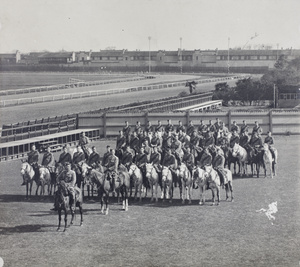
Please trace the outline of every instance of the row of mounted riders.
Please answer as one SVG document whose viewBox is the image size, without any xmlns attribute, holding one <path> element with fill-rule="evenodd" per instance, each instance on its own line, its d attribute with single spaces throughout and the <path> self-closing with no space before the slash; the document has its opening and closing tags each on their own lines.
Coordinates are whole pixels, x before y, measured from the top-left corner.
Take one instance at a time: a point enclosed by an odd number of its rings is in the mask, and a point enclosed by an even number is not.
<svg viewBox="0 0 300 267">
<path fill-rule="evenodd" d="M 166 177 L 163 173 L 164 168 L 170 170 L 169 174 L 174 182 L 179 185 L 180 191 L 180 197 L 184 200 L 182 196 L 182 188 L 185 187 L 188 191 L 187 198 L 190 202 L 190 190 L 189 186 L 193 184 L 192 180 L 196 178 L 193 174 L 197 168 L 196 166 L 200 167 L 204 170 L 211 166 L 216 170 L 220 179 L 220 184 L 227 184 L 228 180 L 227 176 L 231 177 L 230 164 L 236 161 L 242 165 L 255 163 L 264 165 L 263 158 L 263 150 L 257 147 L 253 148 L 247 143 L 248 151 L 236 143 L 232 146 L 230 141 L 235 139 L 235 130 L 229 141 L 230 146 L 226 142 L 219 146 L 212 144 L 205 146 L 198 146 L 207 143 L 203 141 L 213 138 L 211 131 L 205 138 L 199 137 L 197 143 L 189 142 L 193 139 L 186 135 L 186 141 L 182 143 L 179 139 L 178 135 L 170 132 L 163 138 L 167 139 L 161 143 L 167 145 L 162 148 L 156 146 L 148 150 L 147 141 L 141 146 L 138 153 L 133 149 L 125 144 L 124 148 L 119 146 L 123 134 L 120 130 L 120 135 L 117 141 L 117 153 L 119 157 L 115 156 L 115 151 L 108 146 L 108 151 L 104 155 L 102 162 L 103 166 L 97 161 L 89 165 L 84 160 L 77 163 L 73 163 L 73 168 L 76 173 L 76 183 L 80 189 L 85 183 L 88 188 L 88 196 L 90 196 L 90 186 L 96 183 L 99 190 L 100 185 L 92 171 L 92 167 L 102 175 L 105 181 L 109 181 L 109 190 L 115 191 L 115 185 L 119 178 L 120 169 L 119 165 L 123 166 L 123 174 L 128 172 L 130 177 L 128 185 L 131 197 L 132 193 L 132 187 L 135 186 L 135 199 L 139 191 L 141 200 L 141 193 L 142 185 L 152 190 L 152 201 L 153 199 L 153 185 L 156 185 L 155 189 L 157 202 L 157 185 L 159 184 L 162 190 L 162 198 L 168 198 L 173 195 L 173 186 L 166 189 Z M 28 195 L 28 184 L 30 184 L 30 195 L 33 179 L 37 184 L 37 194 L 39 185 L 41 188 L 41 194 L 44 194 L 44 186 L 48 184 L 48 193 L 52 193 L 52 187 L 58 183 L 58 177 L 63 177 L 64 167 L 61 163 L 55 163 L 55 169 L 39 166 L 35 163 L 32 168 L 28 163 L 24 162 L 21 170 L 24 180 L 27 180 L 27 197 Z M 98 154 L 93 146 L 93 152 L 90 154 L 87 162 L 91 163 L 91 158 Z M 262 139 L 255 133 L 254 133 L 252 139 Z M 79 145 L 78 150 L 74 155 L 83 153 Z M 268 145 L 263 149 L 268 152 Z M 152 176 L 156 177 L 154 182 Z M 169 144 L 167 140 L 172 141 Z M 89 150 L 85 147 L 85 151 Z M 60 157 L 65 153 L 65 150 Z M 259 169 L 257 173 L 259 176 Z"/>
</svg>

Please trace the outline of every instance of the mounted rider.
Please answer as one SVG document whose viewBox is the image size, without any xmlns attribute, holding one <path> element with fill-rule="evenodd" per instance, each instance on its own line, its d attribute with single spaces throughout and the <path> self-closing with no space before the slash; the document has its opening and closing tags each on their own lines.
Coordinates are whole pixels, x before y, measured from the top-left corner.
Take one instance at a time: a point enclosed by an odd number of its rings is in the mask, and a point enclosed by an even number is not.
<svg viewBox="0 0 300 267">
<path fill-rule="evenodd" d="M 182 132 L 185 132 L 186 130 L 185 126 L 181 124 L 183 123 L 180 121 L 179 120 L 179 124 L 176 129 L 176 133 L 179 133 L 180 130 L 182 130 Z"/>
<path fill-rule="evenodd" d="M 261 151 L 262 145 L 262 140 L 260 136 L 259 137 L 258 132 L 255 131 L 252 136 L 249 143 L 250 147 L 252 147 L 254 150 L 255 154 L 259 153 Z"/>
<path fill-rule="evenodd" d="M 202 168 L 205 169 L 203 168 L 207 165 L 211 165 L 212 163 L 212 156 L 209 151 L 208 147 L 207 147 L 205 148 L 204 149 L 202 155 L 199 162 L 196 164 L 198 165 Z"/>
<path fill-rule="evenodd" d="M 270 130 L 269 132 L 268 130 L 267 134 L 266 139 L 265 137 L 264 143 L 267 143 L 269 145 L 269 149 L 271 152 L 272 156 L 274 159 L 275 164 L 277 164 L 277 160 L 276 153 L 275 153 L 277 149 L 274 146 L 274 139 Z"/>
<path fill-rule="evenodd" d="M 82 149 L 84 153 L 86 159 L 88 159 L 89 153 L 87 145 L 90 143 L 90 139 L 86 136 L 85 135 L 84 131 L 83 133 L 82 131 L 79 138 L 79 142 L 78 145 L 81 146 Z"/>
<path fill-rule="evenodd" d="M 153 166 L 157 172 L 158 174 L 159 179 L 159 183 L 160 185 L 162 184 L 161 181 L 161 168 L 162 170 L 161 163 L 161 153 L 159 152 L 157 147 L 154 147 L 153 149 L 153 153 L 151 153 L 150 159 L 149 161 Z"/>
<path fill-rule="evenodd" d="M 68 152 L 68 148 L 66 144 L 63 148 L 63 152 L 60 154 L 59 158 L 58 163 L 63 164 L 61 165 L 66 166 L 65 164 L 68 162 L 71 163 L 72 161 L 72 157 L 70 153 Z"/>
<path fill-rule="evenodd" d="M 102 167 L 103 165 L 106 169 L 108 165 L 108 160 L 111 154 L 111 149 L 110 145 L 107 145 L 106 150 L 107 148 L 107 152 L 104 153 L 102 160 Z"/>
<path fill-rule="evenodd" d="M 129 146 L 127 146 L 125 151 L 123 155 L 121 160 L 121 164 L 123 164 L 128 170 L 133 161 L 133 156 L 134 156 Z"/>
<path fill-rule="evenodd" d="M 115 151 L 114 149 L 110 149 L 110 155 L 108 156 L 107 163 L 107 168 L 105 172 L 106 174 L 106 179 L 111 182 L 110 183 L 113 194 L 114 196 L 115 192 L 115 180 L 118 175 L 119 158 L 115 155 Z"/>
<path fill-rule="evenodd" d="M 179 165 L 181 161 L 183 156 L 182 144 L 179 140 L 178 138 L 178 134 L 177 133 L 174 135 L 174 139 L 171 145 L 171 149 L 172 153 L 175 157 L 177 160 L 177 161 Z"/>
<path fill-rule="evenodd" d="M 139 151 L 140 145 L 139 137 L 137 136 L 137 132 L 134 131 L 130 140 L 130 145 L 129 143 L 130 148 L 134 150 L 137 153 Z"/>
<path fill-rule="evenodd" d="M 168 132 L 173 132 L 174 131 L 174 127 L 172 123 L 171 124 L 171 119 L 168 119 L 167 121 L 167 125 L 165 127 L 165 132 L 170 133 Z"/>
<path fill-rule="evenodd" d="M 240 134 L 241 135 L 243 134 L 241 133 L 248 132 L 249 131 L 249 127 L 246 122 L 247 121 L 243 120 L 243 123 L 241 127 Z"/>
<path fill-rule="evenodd" d="M 77 146 L 77 151 L 74 153 L 72 162 L 73 164 L 73 169 L 75 170 L 76 174 L 81 174 L 81 164 L 85 161 L 86 157 L 85 159 L 85 154 L 84 154 L 80 145 Z"/>
<path fill-rule="evenodd" d="M 158 120 L 158 124 L 155 128 L 155 131 L 159 133 L 158 134 L 161 138 L 162 136 L 162 134 L 164 130 L 164 127 L 162 125 L 160 120 Z"/>
<path fill-rule="evenodd" d="M 122 130 L 124 135 L 125 136 L 127 145 L 129 145 L 130 139 L 130 135 L 131 127 L 129 125 L 128 121 L 125 121 L 125 125 Z"/>
<path fill-rule="evenodd" d="M 118 157 L 121 158 L 125 149 L 127 141 L 126 142 L 126 137 L 124 135 L 122 129 L 121 131 L 120 129 L 119 134 L 117 138 L 116 145 L 116 152 Z"/>
<path fill-rule="evenodd" d="M 188 147 L 187 146 L 186 152 L 183 157 L 182 162 L 185 163 L 190 172 L 192 173 L 192 171 L 195 165 L 195 160 L 194 156 L 191 152 L 190 148 Z"/>
<path fill-rule="evenodd" d="M 152 126 L 151 121 L 147 121 L 147 126 L 146 124 L 145 130 L 148 134 L 149 133 L 153 132 L 154 127 Z"/>
<path fill-rule="evenodd" d="M 136 163 L 137 167 L 139 167 L 143 175 L 143 181 L 144 185 L 149 185 L 147 184 L 148 182 L 148 178 L 147 180 L 145 175 L 146 173 L 146 164 L 148 161 L 147 155 L 146 155 L 144 151 L 144 147 L 142 147 L 140 148 L 140 152 L 136 157 Z"/>
<path fill-rule="evenodd" d="M 47 168 L 48 168 L 50 173 L 54 173 L 55 171 L 55 167 L 54 165 L 55 161 L 53 153 L 51 153 L 51 148 L 49 145 L 47 148 L 47 151 L 44 153 L 41 165 Z"/>
<path fill-rule="evenodd" d="M 234 128 L 232 132 L 232 135 L 229 142 L 229 147 L 232 148 L 233 148 L 235 144 L 239 144 L 240 140 L 240 138 L 238 134 L 238 132 L 236 128 Z"/>
<path fill-rule="evenodd" d="M 262 129 L 257 121 L 255 121 L 255 126 L 254 126 L 252 131 L 252 135 L 253 137 L 254 133 L 257 133 L 259 137 L 262 135 L 263 131 L 263 129 Z"/>
<path fill-rule="evenodd" d="M 172 155 L 171 150 L 172 149 L 167 149 L 163 159 L 162 161 L 162 165 L 169 168 L 171 170 L 172 174 L 175 174 L 177 167 L 177 163 L 174 155 Z"/>
<path fill-rule="evenodd" d="M 203 148 L 208 148 L 210 151 L 211 153 L 215 144 L 215 139 L 213 135 L 213 132 L 209 131 L 207 137 L 204 139 L 203 144 Z"/>
<path fill-rule="evenodd" d="M 154 149 L 154 147 L 157 147 L 158 151 L 162 152 L 161 151 L 161 138 L 159 136 L 157 130 L 156 132 L 155 130 L 154 135 L 151 139 L 150 144 L 151 148 Z"/>
<path fill-rule="evenodd" d="M 216 151 L 216 155 L 212 162 L 212 165 L 214 169 L 218 172 L 220 179 L 221 185 L 224 189 L 224 183 L 226 175 L 226 172 L 224 168 L 225 163 L 225 159 L 223 151 L 221 148 L 218 148 Z"/>
<path fill-rule="evenodd" d="M 198 133 L 203 136 L 205 136 L 207 131 L 207 125 L 204 124 L 202 119 L 201 121 L 200 119 L 200 125 L 198 127 Z"/>
<path fill-rule="evenodd" d="M 27 157 L 27 162 L 31 165 L 35 173 L 35 177 L 39 177 L 39 168 L 38 163 L 39 157 L 39 153 L 36 149 L 36 146 L 33 144 L 31 148 L 31 151 L 27 153 L 28 159 Z M 25 178 L 23 175 L 23 184 L 22 182 L 21 186 L 25 185 Z"/>
<path fill-rule="evenodd" d="M 189 134 L 190 138 L 195 130 L 195 127 L 192 120 L 191 121 L 190 119 L 189 124 L 187 128 L 187 131 L 186 132 L 188 136 Z"/>
<path fill-rule="evenodd" d="M 63 176 L 63 180 L 65 181 L 67 187 L 68 193 L 70 197 L 70 208 L 73 210 L 75 210 L 76 199 L 75 198 L 75 189 L 76 179 L 76 175 L 75 171 L 71 170 L 71 163 L 66 163 L 66 167 L 67 169 L 64 174 Z"/>
<path fill-rule="evenodd" d="M 92 152 L 89 157 L 88 160 L 88 165 L 95 169 L 100 165 L 100 156 L 98 152 L 97 151 L 95 146 L 92 147 Z"/>
</svg>

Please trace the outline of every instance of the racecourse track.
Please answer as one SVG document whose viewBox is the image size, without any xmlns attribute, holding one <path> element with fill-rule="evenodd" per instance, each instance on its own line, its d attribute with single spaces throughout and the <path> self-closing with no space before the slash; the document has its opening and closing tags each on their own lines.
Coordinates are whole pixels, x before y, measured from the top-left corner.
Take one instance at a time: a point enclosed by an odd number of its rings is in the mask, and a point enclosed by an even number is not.
<svg viewBox="0 0 300 267">
<path fill-rule="evenodd" d="M 102 108 L 115 106 L 137 102 L 159 99 L 172 96 L 177 96 L 180 92 L 184 91 L 188 92 L 188 88 L 183 86 L 160 89 L 134 92 L 123 93 L 76 99 L 51 102 L 39 103 L 16 106 L 13 106 L 1 108 L 0 125 L 20 122 L 37 119 L 76 113 L 81 112 L 85 112 Z M 139 85 L 146 85 L 155 83 L 153 79 L 149 79 L 149 80 L 119 83 L 80 88 L 67 89 L 69 93 L 72 92 L 77 92 L 81 90 L 91 91 L 96 90 L 101 90 L 132 87 Z M 195 79 L 197 76 L 187 75 L 166 75 L 159 78 L 159 81 L 164 82 L 169 81 L 167 82 L 189 79 Z M 199 92 L 205 92 L 214 90 L 215 81 L 210 83 L 198 84 L 196 91 Z M 40 96 L 44 94 L 58 94 L 59 91 L 46 92 L 40 92 L 21 95 L 17 95 L 18 98 L 23 97 L 29 97 Z M 227 82 L 231 86 L 235 85 L 236 80 L 231 80 Z M 6 98 L 16 97 L 15 95 L 11 95 L 7 96 L 1 96 L 2 100 Z M 64 88 L 59 94 L 63 94 L 66 92 Z"/>
<path fill-rule="evenodd" d="M 296 136 L 276 136 L 275 141 L 279 152 L 278 175 L 273 179 L 269 178 L 235 177 L 233 181 L 235 202 L 224 202 L 225 193 L 222 189 L 220 206 L 211 207 L 209 199 L 206 206 L 198 206 L 198 192 L 193 190 L 193 200 L 191 205 L 182 205 L 178 196 L 178 188 L 175 188 L 175 199 L 173 203 L 150 203 L 149 198 L 143 200 L 141 204 L 129 201 L 129 212 L 122 211 L 120 205 L 113 199 L 111 203 L 109 215 L 101 215 L 98 198 L 84 202 L 84 223 L 81 228 L 78 214 L 73 226 L 69 227 L 66 232 L 56 231 L 58 219 L 56 212 L 50 211 L 54 199 L 50 196 L 32 196 L 29 200 L 25 200 L 25 188 L 20 186 L 22 180 L 20 174 L 20 161 L 2 162 L 0 180 L 0 240 L 0 256 L 4 261 L 4 266 L 30 266 L 34 267 L 53 266 L 220 266 L 286 266 L 299 266 L 300 256 L 299 252 L 300 242 L 300 211 L 299 158 L 300 138 Z M 278 212 L 274 214 L 276 221 L 270 221 L 264 213 L 256 212 L 262 208 L 268 208 L 269 203 L 278 202 Z M 106 144 L 115 144 L 115 140 L 103 140 L 92 143 L 103 156 Z M 210 199 L 211 193 L 207 190 L 206 197 Z"/>
</svg>

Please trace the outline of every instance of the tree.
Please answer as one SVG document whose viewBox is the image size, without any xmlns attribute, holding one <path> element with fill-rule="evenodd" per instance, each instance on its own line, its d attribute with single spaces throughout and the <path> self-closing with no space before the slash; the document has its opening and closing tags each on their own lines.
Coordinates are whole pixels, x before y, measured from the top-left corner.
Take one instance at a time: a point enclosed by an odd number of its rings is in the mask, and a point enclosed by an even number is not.
<svg viewBox="0 0 300 267">
<path fill-rule="evenodd" d="M 219 83 L 215 85 L 215 89 L 214 93 L 212 97 L 212 100 L 223 100 L 223 103 L 225 106 L 229 104 L 227 103 L 231 100 L 235 99 L 235 90 L 234 88 L 230 88 L 228 84 L 226 82 L 224 83 Z"/>
</svg>

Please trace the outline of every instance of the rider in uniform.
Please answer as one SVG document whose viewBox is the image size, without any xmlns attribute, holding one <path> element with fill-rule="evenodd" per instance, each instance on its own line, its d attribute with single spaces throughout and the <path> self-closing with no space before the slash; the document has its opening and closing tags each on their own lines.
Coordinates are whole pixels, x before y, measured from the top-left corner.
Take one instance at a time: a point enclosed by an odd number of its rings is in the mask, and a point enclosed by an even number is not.
<svg viewBox="0 0 300 267">
<path fill-rule="evenodd" d="M 200 125 L 198 127 L 198 133 L 204 137 L 207 130 L 207 126 L 203 123 L 203 120 L 200 120 Z"/>
<path fill-rule="evenodd" d="M 36 146 L 34 145 L 32 145 L 32 148 L 30 152 L 28 152 L 27 157 L 28 155 L 27 161 L 33 168 L 33 169 L 35 172 L 35 177 L 38 177 L 39 175 L 39 168 L 38 163 L 39 157 L 39 153 L 36 149 Z M 23 183 L 20 185 L 25 185 L 25 180 L 23 175 Z"/>
<path fill-rule="evenodd" d="M 142 130 L 141 125 L 139 121 L 136 122 L 138 123 L 136 123 L 134 131 L 138 133 Z"/>
<path fill-rule="evenodd" d="M 239 144 L 240 138 L 238 134 L 237 129 L 233 129 L 232 133 L 233 131 L 233 133 L 230 139 L 229 144 L 230 148 L 234 148 L 232 147 L 236 144 Z"/>
<path fill-rule="evenodd" d="M 72 157 L 70 153 L 68 153 L 68 148 L 66 145 L 63 147 L 63 151 L 60 155 L 59 158 L 58 163 L 62 164 L 64 167 L 67 162 L 71 163 L 72 161 Z"/>
<path fill-rule="evenodd" d="M 277 163 L 277 159 L 275 155 L 275 150 L 276 150 L 274 146 L 274 139 L 270 130 L 269 132 L 268 130 L 267 134 L 266 139 L 265 137 L 264 143 L 267 143 L 269 146 L 269 150 L 270 150 L 272 155 L 274 159 L 275 164 Z"/>
<path fill-rule="evenodd" d="M 128 170 L 133 161 L 133 155 L 129 146 L 127 146 L 125 151 L 122 157 L 121 163 L 122 163 Z"/>
<path fill-rule="evenodd" d="M 107 180 L 109 180 L 111 184 L 112 192 L 113 190 L 113 196 L 115 193 L 115 179 L 118 174 L 119 158 L 115 155 L 115 151 L 116 150 L 112 149 L 110 150 L 110 154 L 107 161 L 107 171 L 106 169 L 107 176 Z"/>
<path fill-rule="evenodd" d="M 240 128 L 237 124 L 236 121 L 233 121 L 233 125 L 231 127 L 231 131 L 232 133 L 235 129 L 237 132 L 238 133 L 240 133 Z"/>
<path fill-rule="evenodd" d="M 132 137 L 130 141 L 130 148 L 134 150 L 136 153 L 139 151 L 140 145 L 139 147 L 140 142 L 138 136 L 137 137 L 137 132 L 134 131 L 132 135 Z"/>
<path fill-rule="evenodd" d="M 74 189 L 76 182 L 76 175 L 75 171 L 71 170 L 71 165 L 70 163 L 66 163 L 66 168 L 67 168 L 66 172 L 63 177 L 67 187 L 69 195 L 70 195 L 70 208 L 73 210 L 75 210 L 75 200 L 76 202 L 75 195 L 75 189 Z"/>
<path fill-rule="evenodd" d="M 191 119 L 187 128 L 187 131 L 186 132 L 188 136 L 189 134 L 190 138 L 195 130 L 195 127 L 192 120 Z"/>
<path fill-rule="evenodd" d="M 204 149 L 204 150 L 200 160 L 198 164 L 200 167 L 204 169 L 205 166 L 207 165 L 211 165 L 212 163 L 212 156 L 209 151 L 207 147 L 205 148 Z"/>
<path fill-rule="evenodd" d="M 154 165 L 153 166 L 156 170 L 158 174 L 159 178 L 159 183 L 161 187 L 161 154 L 162 153 L 158 152 L 158 148 L 157 147 L 153 147 L 153 154 L 152 152 L 150 158 L 149 162 Z"/>
<path fill-rule="evenodd" d="M 260 127 L 258 122 L 256 120 L 255 122 L 255 126 L 254 126 L 252 131 L 252 135 L 253 137 L 254 133 L 257 133 L 259 137 L 260 137 L 263 132 L 262 128 Z"/>
<path fill-rule="evenodd" d="M 175 156 L 171 154 L 171 149 L 168 149 L 167 148 L 166 153 L 162 161 L 162 165 L 169 168 L 173 174 L 174 174 L 177 168 L 177 165 L 176 161 Z"/>
<path fill-rule="evenodd" d="M 212 162 L 212 165 L 214 169 L 218 172 L 220 179 L 221 186 L 224 187 L 224 180 L 226 176 L 226 171 L 224 170 L 225 160 L 225 158 L 222 149 L 221 150 L 220 148 L 216 150 L 216 155 Z"/>
<path fill-rule="evenodd" d="M 144 186 L 145 184 L 148 188 L 148 183 L 147 185 L 148 180 L 145 175 L 146 169 L 146 164 L 148 161 L 147 155 L 144 152 L 144 147 L 141 147 L 140 152 L 136 157 L 136 163 L 137 167 L 139 167 L 143 175 L 143 180 Z"/>
<path fill-rule="evenodd" d="M 77 147 L 77 151 L 74 153 L 73 158 L 73 164 L 77 165 L 79 164 L 85 160 L 85 156 L 82 150 L 81 146 L 78 145 Z"/>
<path fill-rule="evenodd" d="M 186 152 L 183 157 L 182 162 L 185 163 L 190 172 L 192 173 L 193 168 L 194 168 L 195 163 L 195 159 L 193 153 L 192 155 L 191 151 L 189 147 L 187 147 Z"/>
<path fill-rule="evenodd" d="M 153 128 L 154 128 L 151 123 L 152 122 L 148 121 L 146 127 L 145 126 L 145 131 L 148 133 L 153 132 Z"/>
<path fill-rule="evenodd" d="M 185 126 L 183 126 L 181 121 L 179 121 L 179 124 L 176 129 L 176 133 L 180 133 L 179 132 L 181 129 L 183 133 L 184 132 L 186 131 Z"/>
<path fill-rule="evenodd" d="M 122 129 L 124 135 L 126 139 L 126 144 L 129 145 L 130 139 L 130 135 L 131 127 L 129 125 L 128 121 L 125 121 L 125 126 L 123 127 L 123 131 Z"/>
<path fill-rule="evenodd" d="M 87 136 L 86 137 L 84 132 L 83 131 L 80 136 L 78 145 L 81 146 L 82 149 L 84 153 L 86 159 L 87 159 L 89 154 L 87 146 L 90 142 L 89 138 Z"/>
<path fill-rule="evenodd" d="M 55 169 L 54 171 L 54 163 L 55 161 L 54 156 L 51 152 L 51 149 L 49 145 L 47 148 L 47 151 L 44 153 L 41 165 L 48 168 L 50 173 L 54 173 Z"/>
<path fill-rule="evenodd" d="M 97 151 L 95 146 L 92 147 L 92 152 L 90 156 L 89 157 L 88 161 L 88 165 L 95 169 L 96 168 L 99 166 L 96 166 L 100 164 L 100 156 L 98 152 Z"/>
<path fill-rule="evenodd" d="M 241 133 L 248 132 L 249 131 L 249 127 L 246 122 L 247 121 L 243 120 L 243 123 L 241 127 L 240 134 L 241 135 L 243 134 Z"/>
<path fill-rule="evenodd" d="M 251 147 L 255 149 L 255 153 L 260 152 L 260 150 L 262 146 L 262 140 L 260 136 L 259 137 L 258 132 L 255 131 L 253 134 L 252 138 L 251 138 L 249 143 Z"/>
<path fill-rule="evenodd" d="M 158 124 L 155 128 L 155 131 L 159 133 L 160 136 L 162 136 L 162 133 L 164 129 L 162 125 L 160 120 L 158 120 Z"/>
<path fill-rule="evenodd" d="M 124 135 L 122 130 L 119 131 L 119 136 L 117 137 L 116 146 L 117 156 L 118 154 L 119 158 L 121 158 L 125 149 L 126 145 L 126 137 Z"/>
<path fill-rule="evenodd" d="M 204 140 L 203 144 L 203 148 L 207 148 L 211 150 L 212 148 L 215 144 L 215 139 L 213 135 L 213 132 L 209 131 L 207 136 Z"/>
<path fill-rule="evenodd" d="M 102 160 L 102 166 L 106 167 L 106 169 L 108 165 L 108 161 L 110 154 L 111 156 L 111 148 L 108 144 L 107 147 L 107 152 L 104 153 Z"/>
<path fill-rule="evenodd" d="M 172 132 L 174 131 L 174 127 L 172 123 L 171 124 L 171 119 L 168 119 L 167 122 L 167 126 L 166 124 L 165 130 L 167 133 Z"/>
<path fill-rule="evenodd" d="M 182 144 L 178 139 L 178 134 L 176 133 L 173 141 L 171 145 L 171 149 L 173 154 L 177 160 L 178 162 L 179 165 L 182 159 L 182 154 L 181 156 L 182 150 Z"/>
</svg>

